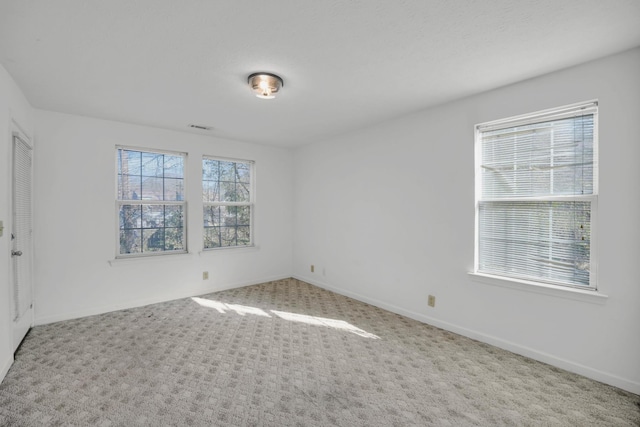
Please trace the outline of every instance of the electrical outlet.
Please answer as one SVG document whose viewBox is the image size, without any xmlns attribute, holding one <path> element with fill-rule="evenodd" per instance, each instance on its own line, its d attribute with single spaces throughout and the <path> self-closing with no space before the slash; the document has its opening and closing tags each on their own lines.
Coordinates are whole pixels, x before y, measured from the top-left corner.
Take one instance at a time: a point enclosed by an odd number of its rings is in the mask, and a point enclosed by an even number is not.
<svg viewBox="0 0 640 427">
<path fill-rule="evenodd" d="M 435 307 L 435 296 L 431 295 L 429 295 L 428 298 L 428 306 L 433 307 Z"/>
<path fill-rule="evenodd" d="M 310 270 L 312 273 L 316 270 L 315 269 L 314 265 L 312 265 L 310 266 Z"/>
<path fill-rule="evenodd" d="M 204 271 L 202 274 L 202 276 L 203 280 L 207 280 L 209 279 L 209 275 L 208 271 Z"/>
</svg>

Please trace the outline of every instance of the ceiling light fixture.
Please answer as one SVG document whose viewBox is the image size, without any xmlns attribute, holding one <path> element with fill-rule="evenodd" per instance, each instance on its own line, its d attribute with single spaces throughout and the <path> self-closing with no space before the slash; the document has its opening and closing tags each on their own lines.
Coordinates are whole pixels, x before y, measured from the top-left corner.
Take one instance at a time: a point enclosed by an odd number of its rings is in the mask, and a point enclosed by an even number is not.
<svg viewBox="0 0 640 427">
<path fill-rule="evenodd" d="M 249 75 L 248 79 L 248 83 L 253 93 L 255 93 L 258 98 L 267 99 L 273 99 L 283 86 L 283 79 L 276 75 L 269 73 L 260 72 Z"/>
</svg>

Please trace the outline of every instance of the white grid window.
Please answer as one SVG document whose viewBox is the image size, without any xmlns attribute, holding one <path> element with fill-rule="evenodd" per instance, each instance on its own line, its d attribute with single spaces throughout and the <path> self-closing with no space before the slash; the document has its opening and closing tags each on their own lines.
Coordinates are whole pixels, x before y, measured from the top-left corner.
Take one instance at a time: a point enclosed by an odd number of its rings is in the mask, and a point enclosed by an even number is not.
<svg viewBox="0 0 640 427">
<path fill-rule="evenodd" d="M 595 244 L 594 221 L 597 205 L 597 102 L 591 102 L 478 125 L 476 129 L 476 230 L 475 273 L 589 289 L 596 289 L 593 258 Z"/>
<path fill-rule="evenodd" d="M 117 147 L 117 196 L 116 205 L 118 221 L 118 257 L 150 255 L 186 252 L 186 232 L 184 220 L 186 213 L 184 173 L 186 154 L 178 153 L 156 152 Z"/>
<path fill-rule="evenodd" d="M 203 157 L 203 171 L 202 179 L 203 191 L 203 206 L 204 222 L 203 245 L 204 249 L 251 246 L 253 242 L 253 231 L 252 222 L 254 198 L 253 185 L 253 161 L 223 159 L 210 157 Z"/>
</svg>

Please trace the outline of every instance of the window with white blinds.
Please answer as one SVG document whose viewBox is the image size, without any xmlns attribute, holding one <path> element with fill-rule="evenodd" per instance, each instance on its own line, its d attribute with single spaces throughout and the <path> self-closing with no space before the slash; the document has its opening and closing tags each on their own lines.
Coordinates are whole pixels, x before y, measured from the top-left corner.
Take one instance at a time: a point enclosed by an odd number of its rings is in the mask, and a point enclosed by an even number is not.
<svg viewBox="0 0 640 427">
<path fill-rule="evenodd" d="M 482 274 L 589 289 L 596 289 L 593 258 L 595 244 L 593 223 L 597 206 L 597 102 L 591 102 L 483 124 L 476 126 L 476 232 L 475 271 Z"/>
</svg>

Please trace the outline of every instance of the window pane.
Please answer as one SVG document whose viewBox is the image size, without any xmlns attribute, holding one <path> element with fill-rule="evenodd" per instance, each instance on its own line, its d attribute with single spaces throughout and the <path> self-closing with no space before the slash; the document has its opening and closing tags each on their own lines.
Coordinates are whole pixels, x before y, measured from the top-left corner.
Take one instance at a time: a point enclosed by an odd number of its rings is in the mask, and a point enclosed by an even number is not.
<svg viewBox="0 0 640 427">
<path fill-rule="evenodd" d="M 141 152 L 119 149 L 118 154 L 118 200 L 164 200 L 179 201 L 184 200 L 184 160 L 182 156 L 175 156 L 157 153 Z"/>
<path fill-rule="evenodd" d="M 163 184 L 163 178 L 146 177 L 142 177 L 142 200 L 163 200 L 164 195 Z"/>
<path fill-rule="evenodd" d="M 231 226 L 240 225 L 250 225 L 250 206 L 219 206 L 219 212 L 218 221 L 215 225 Z"/>
<path fill-rule="evenodd" d="M 239 207 L 235 206 L 222 206 L 220 210 L 220 225 L 227 226 L 233 226 L 237 225 L 237 221 L 238 211 Z"/>
<path fill-rule="evenodd" d="M 169 251 L 170 250 L 184 250 L 183 229 L 181 228 L 165 228 L 165 250 Z"/>
<path fill-rule="evenodd" d="M 177 250 L 185 250 L 184 241 L 183 216 L 183 206 L 149 205 L 122 205 L 120 209 L 120 253 L 125 254 Z"/>
<path fill-rule="evenodd" d="M 164 178 L 184 178 L 184 161 L 183 157 L 179 156 L 165 155 L 164 156 Z"/>
<path fill-rule="evenodd" d="M 146 205 L 142 207 L 142 228 L 164 228 L 164 205 Z"/>
<path fill-rule="evenodd" d="M 204 226 L 207 227 L 216 226 L 220 224 L 220 206 L 205 206 L 204 209 Z"/>
<path fill-rule="evenodd" d="M 150 252 L 163 251 L 165 250 L 164 235 L 164 229 L 143 229 L 142 232 L 143 248 L 143 252 Z"/>
<path fill-rule="evenodd" d="M 220 196 L 219 197 L 220 201 L 229 202 L 249 202 L 250 200 L 249 184 L 246 183 L 221 181 L 219 185 Z"/>
<path fill-rule="evenodd" d="M 219 163 L 217 160 L 207 159 L 203 159 L 203 180 L 219 181 Z"/>
<path fill-rule="evenodd" d="M 250 179 L 251 165 L 248 163 L 203 159 L 203 201 L 208 202 L 250 202 Z"/>
<path fill-rule="evenodd" d="M 248 184 L 249 182 L 250 184 L 250 165 L 245 163 L 236 163 L 237 180 L 240 182 Z"/>
<path fill-rule="evenodd" d="M 185 250 L 183 236 L 184 238 L 184 232 L 182 228 L 147 228 L 140 230 L 133 230 L 137 239 L 136 244 L 140 246 L 140 240 L 138 236 L 141 236 L 141 250 L 136 250 L 137 253 L 180 250 Z M 133 252 L 120 252 L 123 253 L 135 253 Z M 123 243 L 121 239 L 121 248 Z"/>
<path fill-rule="evenodd" d="M 517 277 L 539 279 L 570 284 L 589 285 L 590 267 L 590 202 L 481 202 L 479 213 L 479 272 Z"/>
<path fill-rule="evenodd" d="M 139 200 L 142 192 L 141 189 L 141 180 L 140 176 L 128 175 L 120 175 L 118 178 L 118 196 L 120 200 Z"/>
<path fill-rule="evenodd" d="M 220 191 L 219 186 L 219 181 L 203 181 L 203 201 L 208 202 L 213 202 L 220 201 L 219 195 Z"/>
<path fill-rule="evenodd" d="M 544 122 L 484 132 L 482 134 L 482 158 L 481 163 L 482 185 L 482 198 L 520 197 L 552 195 L 584 195 L 593 193 L 593 164 L 594 114 Z"/>
<path fill-rule="evenodd" d="M 233 162 L 219 161 L 219 175 L 220 173 L 219 179 L 222 181 L 235 181 L 235 163 Z"/>
<path fill-rule="evenodd" d="M 236 239 L 236 227 L 220 227 L 221 242 L 221 246 L 237 246 Z"/>
<path fill-rule="evenodd" d="M 204 230 L 204 248 L 213 248 L 221 246 L 221 242 L 220 231 L 219 227 L 206 227 Z"/>
<path fill-rule="evenodd" d="M 141 162 L 142 164 L 141 155 L 143 153 L 136 151 L 124 150 L 120 150 L 121 154 L 121 173 L 123 174 L 136 175 L 141 176 Z"/>
<path fill-rule="evenodd" d="M 241 202 L 250 202 L 250 192 L 249 188 L 250 184 L 249 183 L 245 183 L 239 182 L 236 186 L 236 201 Z"/>
<path fill-rule="evenodd" d="M 141 175 L 147 177 L 160 177 L 160 178 L 164 176 L 164 156 L 163 154 L 143 152 L 142 155 L 142 171 Z"/>
<path fill-rule="evenodd" d="M 236 202 L 236 187 L 235 182 L 221 181 L 220 184 L 220 193 L 221 191 L 220 197 L 221 201 L 228 202 Z"/>
<path fill-rule="evenodd" d="M 184 156 L 122 149 L 118 149 L 118 200 L 137 200 L 142 202 L 138 205 L 122 205 L 119 209 L 120 246 L 119 253 L 123 254 L 185 250 L 184 235 L 184 204 L 174 205 L 165 205 L 147 204 L 145 200 L 168 200 L 181 203 L 184 199 Z"/>
<path fill-rule="evenodd" d="M 119 229 L 130 229 L 141 228 L 141 206 L 135 205 L 122 205 L 119 210 Z"/>
<path fill-rule="evenodd" d="M 250 225 L 251 211 L 251 210 L 250 206 L 241 206 L 237 207 L 237 224 L 240 225 Z"/>
<path fill-rule="evenodd" d="M 120 249 L 119 253 L 124 254 L 141 253 L 142 251 L 141 231 L 137 229 L 130 230 L 120 230 Z"/>
<path fill-rule="evenodd" d="M 204 207 L 204 248 L 211 248 L 229 246 L 243 246 L 251 244 L 251 164 L 249 163 L 209 159 L 204 158 L 203 163 L 203 202 L 208 203 L 246 203 L 246 206 L 227 206 L 221 205 Z"/>
<path fill-rule="evenodd" d="M 183 206 L 179 205 L 177 206 L 165 206 L 165 227 L 172 227 L 183 228 Z"/>
<path fill-rule="evenodd" d="M 238 227 L 237 228 L 237 233 L 238 245 L 250 245 L 251 241 L 250 236 L 250 227 L 248 226 L 240 226 Z"/>
<path fill-rule="evenodd" d="M 180 201 L 184 200 L 184 180 L 182 179 L 164 178 L 164 200 L 169 201 Z"/>
<path fill-rule="evenodd" d="M 242 246 L 251 244 L 251 233 L 250 226 L 251 206 L 208 206 L 204 208 L 204 248 L 210 248 L 224 246 Z"/>
<path fill-rule="evenodd" d="M 479 125 L 477 137 L 479 164 L 476 180 L 479 184 L 477 218 L 477 271 L 496 275 L 573 286 L 590 287 L 596 282 L 591 276 L 591 211 L 597 198 L 594 182 L 597 161 L 594 157 L 596 137 L 597 103 L 585 103 L 507 120 Z"/>
</svg>

